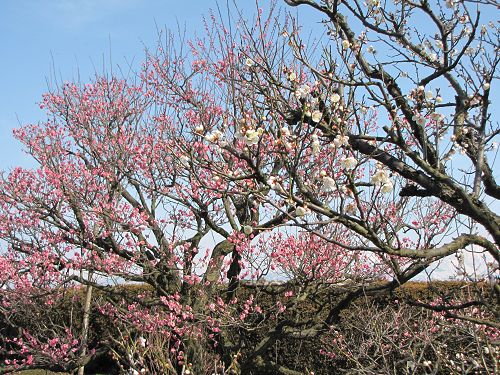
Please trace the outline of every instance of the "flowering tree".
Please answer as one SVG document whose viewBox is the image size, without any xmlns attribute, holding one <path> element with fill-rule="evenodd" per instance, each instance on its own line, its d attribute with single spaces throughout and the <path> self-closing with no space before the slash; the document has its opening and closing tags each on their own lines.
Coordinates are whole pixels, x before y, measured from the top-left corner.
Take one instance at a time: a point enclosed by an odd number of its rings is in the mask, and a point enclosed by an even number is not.
<svg viewBox="0 0 500 375">
<path fill-rule="evenodd" d="M 357 158 L 350 165 L 361 165 L 368 160 L 375 163 L 376 172 L 371 174 L 370 184 L 380 187 L 379 193 L 393 192 L 404 207 L 420 205 L 424 202 L 433 202 L 427 216 L 404 214 L 405 218 L 413 218 L 409 226 L 412 230 L 455 217 L 459 220 L 458 228 L 440 239 L 442 245 L 427 243 L 414 249 L 398 240 L 397 233 L 406 224 L 398 223 L 381 236 L 379 226 L 365 235 L 355 220 L 348 220 L 352 229 L 374 244 L 383 254 L 425 259 L 420 266 L 427 267 L 429 261 L 456 253 L 460 271 L 466 278 L 476 280 L 482 276 L 464 268 L 462 251 L 467 249 L 476 255 L 487 254 L 489 261 L 481 274 L 491 280 L 498 279 L 499 216 L 495 213 L 500 193 L 490 160 L 495 158 L 499 128 L 490 109 L 492 96 L 491 86 L 498 62 L 498 30 L 493 20 L 485 19 L 482 14 L 499 7 L 496 1 L 451 1 L 433 3 L 428 1 L 378 1 L 358 2 L 291 0 L 286 3 L 293 6 L 303 5 L 311 7 L 323 14 L 331 43 L 337 47 L 338 56 L 325 49 L 320 63 L 312 64 L 299 39 L 290 36 L 292 50 L 298 61 L 313 71 L 316 80 L 314 89 L 329 85 L 337 91 L 330 98 L 330 103 L 315 92 L 321 116 L 319 126 L 326 143 L 341 139 L 347 133 L 346 144 Z M 387 118 L 372 129 L 363 128 L 363 115 L 369 105 Z M 398 182 L 398 186 L 386 179 L 388 173 Z M 499 296 L 499 285 L 494 283 L 495 294 Z M 433 242 L 438 231 L 430 231 Z M 425 24 L 427 29 L 421 30 L 419 26 Z"/>
<path fill-rule="evenodd" d="M 498 331 L 489 328 L 483 329 L 472 323 L 445 318 L 445 313 L 400 305 L 396 299 L 396 304 L 382 307 L 375 305 L 359 306 L 366 309 L 366 318 L 362 321 L 358 319 L 355 313 L 344 319 L 340 327 L 336 327 L 330 334 L 323 339 L 323 353 L 336 362 L 347 361 L 347 367 L 360 374 L 372 374 L 376 373 L 393 374 L 436 373 L 459 374 L 479 372 L 493 373 L 498 372 L 498 347 L 488 343 L 497 339 Z"/>
<path fill-rule="evenodd" d="M 14 133 L 40 166 L 33 170 L 17 168 L 2 176 L 0 194 L 0 235 L 6 247 L 1 257 L 1 311 L 6 326 L 2 341 L 6 370 L 43 366 L 67 370 L 83 365 L 92 355 L 70 325 L 35 330 L 19 329 L 22 312 L 31 303 L 49 307 L 76 284 L 88 285 L 110 297 L 94 304 L 100 313 L 110 317 L 121 329 L 113 349 L 121 367 L 133 370 L 212 372 L 214 361 L 259 372 L 298 374 L 266 355 L 279 339 L 319 337 L 340 322 L 342 311 L 363 295 L 390 292 L 448 256 L 468 250 L 484 258 L 484 269 L 462 270 L 472 282 L 498 273 L 499 218 L 494 208 L 500 194 L 490 160 L 498 130 L 489 107 L 491 87 L 498 61 L 498 31 L 495 25 L 481 25 L 479 8 L 488 8 L 490 1 L 449 1 L 432 6 L 428 1 L 360 2 L 289 0 L 288 5 L 308 5 L 323 15 L 328 37 L 306 46 L 301 38 L 302 30 L 293 18 L 280 16 L 274 8 L 252 21 L 223 22 L 214 16 L 206 21 L 206 36 L 179 50 L 171 36 L 148 54 L 135 81 L 102 76 L 83 86 L 68 82 L 44 96 L 40 106 L 48 113 L 45 122 L 22 127 Z M 478 286 L 468 299 L 426 306 L 498 330 L 498 317 L 484 291 L 500 296 L 500 286 L 494 282 L 493 289 Z M 268 329 L 257 346 L 240 358 L 245 336 L 258 326 Z M 127 293 L 111 283 L 143 283 L 152 287 L 143 293 Z M 428 33 L 412 27 L 413 21 L 429 23 Z M 281 295 L 270 304 L 261 304 L 259 297 Z M 144 350 L 155 342 L 169 351 Z M 471 305 L 483 310 L 480 315 L 467 314 Z M 300 313 L 304 303 L 310 304 L 311 314 Z"/>
</svg>

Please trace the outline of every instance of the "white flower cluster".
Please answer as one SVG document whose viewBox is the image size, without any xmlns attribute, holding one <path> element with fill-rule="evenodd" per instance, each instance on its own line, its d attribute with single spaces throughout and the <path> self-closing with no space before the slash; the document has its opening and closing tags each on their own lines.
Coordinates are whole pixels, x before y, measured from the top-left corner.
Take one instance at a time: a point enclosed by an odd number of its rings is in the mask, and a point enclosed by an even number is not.
<svg viewBox="0 0 500 375">
<path fill-rule="evenodd" d="M 335 190 L 336 186 L 335 181 L 334 179 L 328 176 L 324 176 L 322 180 L 323 182 L 322 190 L 327 192 Z"/>
<path fill-rule="evenodd" d="M 341 135 L 339 134 L 334 138 L 333 143 L 335 147 L 347 146 L 349 143 L 349 137 L 345 135 Z"/>
<path fill-rule="evenodd" d="M 278 192 L 283 192 L 283 189 L 280 184 L 279 179 L 275 176 L 270 176 L 267 181 L 267 186 L 268 184 L 270 188 Z"/>
<path fill-rule="evenodd" d="M 335 104 L 339 102 L 341 98 L 339 94 L 337 93 L 335 93 L 330 96 L 330 101 Z"/>
<path fill-rule="evenodd" d="M 427 121 L 425 117 L 419 114 L 416 114 L 412 116 L 412 120 L 416 122 L 419 126 L 425 126 L 425 125 Z"/>
<path fill-rule="evenodd" d="M 321 120 L 323 115 L 321 111 L 317 110 L 316 110 L 312 112 L 311 117 L 314 122 L 319 123 Z"/>
<path fill-rule="evenodd" d="M 138 340 L 141 347 L 146 347 L 147 341 L 143 336 L 140 336 Z"/>
<path fill-rule="evenodd" d="M 302 85 L 295 91 L 295 95 L 297 98 L 298 99 L 304 99 L 309 95 L 311 91 L 311 87 L 309 85 L 305 84 L 303 85 Z"/>
<path fill-rule="evenodd" d="M 392 191 L 393 189 L 393 184 L 391 180 L 389 178 L 386 171 L 382 169 L 378 169 L 372 176 L 371 179 L 371 183 L 377 186 L 381 186 L 381 192 L 384 193 L 388 193 Z"/>
<path fill-rule="evenodd" d="M 263 128 L 253 129 L 254 128 L 247 129 L 243 128 L 243 130 L 241 129 L 236 132 L 236 138 L 242 140 L 248 145 L 254 145 L 258 143 L 261 135 L 265 132 Z M 222 133 L 217 133 L 215 132 L 205 137 L 210 141 L 214 142 L 218 140 L 222 137 Z M 242 120 L 243 123 L 246 120 Z"/>
<path fill-rule="evenodd" d="M 281 129 L 281 134 L 285 137 L 289 137 L 291 134 L 290 130 L 287 126 L 283 126 Z"/>
<path fill-rule="evenodd" d="M 260 136 L 262 135 L 264 130 L 261 128 L 260 128 L 256 130 L 252 129 L 250 129 L 246 131 L 244 136 L 246 144 L 249 145 L 254 145 L 258 143 L 259 141 Z"/>
<path fill-rule="evenodd" d="M 336 189 L 336 185 L 335 180 L 331 177 L 327 176 L 326 170 L 325 172 L 323 169 L 320 173 L 320 175 L 322 179 L 322 186 L 321 190 L 325 192 L 330 192 L 335 190 Z"/>
<path fill-rule="evenodd" d="M 292 134 L 290 130 L 287 126 L 283 126 L 280 130 L 282 138 L 283 138 L 281 141 L 283 145 L 287 151 L 291 151 L 293 148 L 293 144 L 290 142 L 288 140 L 289 136 L 292 140 Z"/>
<path fill-rule="evenodd" d="M 347 170 L 353 170 L 357 165 L 358 164 L 357 159 L 351 156 L 352 157 L 348 157 L 343 160 L 343 167 Z"/>
<path fill-rule="evenodd" d="M 318 137 L 318 136 L 315 132 L 311 137 L 312 141 L 311 146 L 313 155 L 316 156 L 320 153 L 320 143 Z"/>
<path fill-rule="evenodd" d="M 210 142 L 214 143 L 218 141 L 223 138 L 223 134 L 221 131 L 217 130 L 215 130 L 215 131 L 205 136 L 205 139 L 209 141 Z"/>
</svg>

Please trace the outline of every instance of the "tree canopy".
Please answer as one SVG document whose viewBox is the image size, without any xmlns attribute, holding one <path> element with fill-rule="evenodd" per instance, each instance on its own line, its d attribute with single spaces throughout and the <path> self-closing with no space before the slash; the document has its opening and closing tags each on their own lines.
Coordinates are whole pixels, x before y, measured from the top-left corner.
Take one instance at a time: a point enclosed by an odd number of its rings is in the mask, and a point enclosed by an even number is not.
<svg viewBox="0 0 500 375">
<path fill-rule="evenodd" d="M 6 328 L 2 337 L 6 369 L 57 366 L 67 370 L 84 364 L 80 332 L 45 321 L 33 332 L 19 328 L 18 317 L 33 306 L 50 306 L 76 285 L 90 285 L 111 297 L 96 303 L 100 312 L 137 336 L 161 334 L 169 364 L 160 371 L 186 371 L 186 363 L 192 362 L 196 373 L 204 371 L 195 358 L 219 358 L 230 367 L 242 342 L 226 329 L 232 326 L 249 333 L 257 324 L 270 327 L 257 346 L 239 361 L 242 367 L 288 374 L 297 373 L 263 357 L 278 339 L 320 337 L 332 331 L 345 309 L 362 296 L 388 294 L 411 279 L 431 269 L 442 259 L 454 254 L 457 274 L 469 283 L 470 294 L 460 300 L 410 301 L 455 319 L 473 322 L 498 338 L 500 218 L 497 213 L 500 190 L 496 182 L 495 160 L 499 129 L 492 103 L 498 60 L 498 22 L 487 17 L 499 7 L 495 1 L 338 1 L 286 0 L 288 6 L 314 7 L 324 27 L 324 36 L 310 37 L 307 25 L 301 25 L 283 8 L 260 8 L 252 21 L 242 18 L 233 6 L 215 13 L 204 21 L 204 36 L 181 46 L 173 33 L 162 35 L 156 48 L 147 51 L 142 68 L 131 80 L 104 74 L 85 84 L 66 82 L 43 96 L 40 106 L 47 114 L 45 121 L 16 129 L 15 136 L 39 165 L 36 169 L 15 168 L 0 179 L 0 237 L 4 245 L 0 259 L 1 308 Z M 143 283 L 151 286 L 152 293 L 128 294 L 112 284 Z M 265 307 L 258 302 L 262 294 L 284 297 Z M 122 352 L 122 366 L 139 371 L 133 361 Z M 299 313 L 304 300 L 314 305 L 311 314 Z M 243 285 L 254 292 L 241 299 Z M 473 269 L 464 263 L 466 257 L 474 258 Z"/>
</svg>

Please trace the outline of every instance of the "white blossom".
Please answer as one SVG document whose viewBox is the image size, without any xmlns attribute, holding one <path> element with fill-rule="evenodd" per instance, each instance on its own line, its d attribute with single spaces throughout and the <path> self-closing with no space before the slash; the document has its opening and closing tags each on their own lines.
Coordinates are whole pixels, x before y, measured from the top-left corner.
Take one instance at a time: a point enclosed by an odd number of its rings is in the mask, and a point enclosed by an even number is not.
<svg viewBox="0 0 500 375">
<path fill-rule="evenodd" d="M 473 47 L 467 47 L 465 51 L 465 55 L 470 56 L 474 55 L 476 51 Z"/>
<path fill-rule="evenodd" d="M 146 345 L 146 339 L 142 336 L 140 336 L 138 340 L 140 345 L 140 346 L 145 347 Z"/>
<path fill-rule="evenodd" d="M 253 232 L 253 228 L 252 227 L 248 225 L 244 225 L 243 228 L 243 230 L 244 234 L 248 236 L 249 235 Z"/>
<path fill-rule="evenodd" d="M 253 65 L 255 64 L 253 60 L 249 58 L 248 57 L 245 61 L 245 65 L 249 67 L 255 66 Z"/>
<path fill-rule="evenodd" d="M 376 185 L 382 185 L 386 183 L 390 182 L 390 180 L 385 170 L 381 169 L 378 169 L 377 172 L 374 173 L 371 178 L 371 182 Z"/>
<path fill-rule="evenodd" d="M 376 54 L 377 51 L 376 50 L 373 45 L 371 45 L 367 48 L 367 52 L 371 54 Z"/>
<path fill-rule="evenodd" d="M 322 184 L 323 182 L 322 189 L 323 191 L 327 192 L 335 190 L 336 186 L 335 180 L 332 178 L 328 176 L 324 176 L 322 179 Z"/>
<path fill-rule="evenodd" d="M 204 127 L 201 125 L 197 125 L 195 128 L 195 132 L 198 133 L 202 133 L 204 131 Z"/>
<path fill-rule="evenodd" d="M 485 90 L 489 90 L 490 86 L 490 84 L 488 83 L 484 83 L 483 86 L 484 91 Z"/>
<path fill-rule="evenodd" d="M 223 133 L 220 131 L 219 130 L 215 130 L 215 131 L 209 134 L 205 137 L 205 139 L 211 142 L 216 142 L 223 137 Z"/>
<path fill-rule="evenodd" d="M 277 177 L 276 176 L 272 176 L 267 179 L 267 183 L 271 189 L 278 191 L 282 191 L 283 189 L 279 183 L 279 181 Z"/>
<path fill-rule="evenodd" d="M 281 134 L 286 137 L 288 137 L 292 134 L 291 133 L 288 127 L 286 126 L 285 126 L 281 128 Z"/>
<path fill-rule="evenodd" d="M 347 40 L 343 40 L 341 44 L 342 44 L 342 48 L 345 49 L 349 48 L 350 44 L 350 42 L 346 39 Z"/>
<path fill-rule="evenodd" d="M 314 141 L 312 144 L 312 152 L 314 156 L 320 155 L 319 154 L 321 150 L 319 141 Z"/>
<path fill-rule="evenodd" d="M 389 182 L 384 183 L 381 188 L 381 192 L 384 193 L 388 193 L 392 191 L 393 189 L 393 185 L 391 181 L 387 181 Z"/>
<path fill-rule="evenodd" d="M 349 137 L 346 135 L 342 135 L 338 134 L 334 139 L 333 142 L 336 147 L 347 146 L 349 143 Z"/>
<path fill-rule="evenodd" d="M 258 143 L 259 141 L 260 132 L 256 131 L 252 129 L 250 129 L 246 131 L 245 136 L 245 141 L 247 144 L 248 145 L 254 145 Z"/>
<path fill-rule="evenodd" d="M 357 165 L 358 163 L 355 157 L 349 157 L 345 159 L 344 158 L 343 165 L 346 170 L 350 170 L 354 169 Z"/>
<path fill-rule="evenodd" d="M 415 114 L 417 115 L 412 116 L 412 120 L 416 122 L 419 126 L 424 126 L 426 123 L 426 118 L 423 116 L 419 114 Z"/>
<path fill-rule="evenodd" d="M 301 85 L 295 92 L 295 96 L 300 99 L 301 98 L 303 99 L 307 97 L 307 96 L 311 91 L 311 89 L 309 85 L 305 84 L 303 85 Z"/>
<path fill-rule="evenodd" d="M 330 101 L 333 103 L 337 103 L 339 102 L 341 98 L 339 94 L 337 93 L 335 93 L 330 96 Z"/>
<path fill-rule="evenodd" d="M 320 152 L 320 145 L 317 134 L 314 134 L 311 136 L 312 140 L 311 146 L 312 148 L 312 152 L 315 156 L 319 154 Z"/>
<path fill-rule="evenodd" d="M 314 110 L 316 111 L 313 111 L 311 117 L 314 122 L 319 123 L 322 117 L 322 112 L 318 110 Z"/>
</svg>

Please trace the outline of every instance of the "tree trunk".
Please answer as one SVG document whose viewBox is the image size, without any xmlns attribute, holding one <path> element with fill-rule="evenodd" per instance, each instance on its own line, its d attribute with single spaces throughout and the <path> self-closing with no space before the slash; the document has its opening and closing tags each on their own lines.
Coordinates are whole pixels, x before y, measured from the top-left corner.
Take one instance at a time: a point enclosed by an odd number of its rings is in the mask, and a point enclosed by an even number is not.
<svg viewBox="0 0 500 375">
<path fill-rule="evenodd" d="M 93 289 L 92 285 L 88 285 L 86 290 L 86 294 L 85 301 L 83 309 L 82 335 L 81 341 L 82 349 L 81 354 L 81 358 L 85 357 L 87 350 L 87 342 L 89 330 L 90 310 L 91 310 L 92 294 Z M 78 375 L 84 375 L 84 364 L 78 368 Z M 92 275 L 90 273 L 89 280 L 90 280 Z"/>
</svg>

